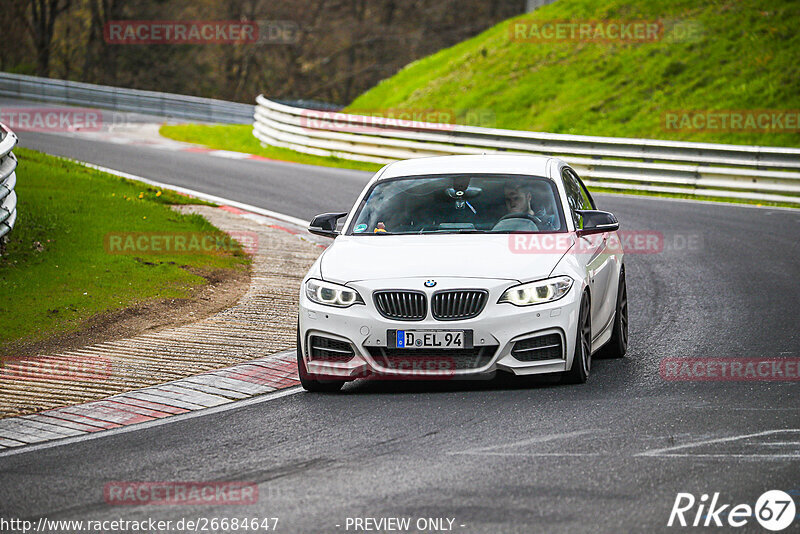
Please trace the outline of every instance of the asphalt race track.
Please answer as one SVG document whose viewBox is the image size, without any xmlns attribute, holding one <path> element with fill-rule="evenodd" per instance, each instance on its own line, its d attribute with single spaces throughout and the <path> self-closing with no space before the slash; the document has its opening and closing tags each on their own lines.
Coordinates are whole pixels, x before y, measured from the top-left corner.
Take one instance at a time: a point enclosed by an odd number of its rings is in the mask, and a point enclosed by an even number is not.
<svg viewBox="0 0 800 534">
<path fill-rule="evenodd" d="M 762 492 L 776 488 L 800 496 L 800 414 L 798 381 L 667 381 L 659 372 L 663 358 L 800 358 L 800 212 L 597 194 L 599 207 L 616 213 L 624 230 L 655 230 L 664 234 L 664 251 L 626 256 L 631 325 L 629 354 L 624 360 L 595 360 L 590 382 L 580 386 L 561 386 L 542 379 L 431 383 L 355 382 L 336 395 L 299 393 L 193 418 L 0 457 L 0 516 L 32 519 L 171 519 L 206 517 L 278 517 L 278 532 L 354 532 L 352 518 L 451 518 L 453 532 L 632 532 L 675 531 L 666 525 L 678 492 L 719 495 L 720 503 L 753 505 Z M 85 140 L 78 137 L 22 133 L 21 146 L 86 161 L 307 219 L 319 212 L 347 210 L 370 174 L 285 163 L 229 160 L 205 155 Z M 113 481 L 246 481 L 259 483 L 259 501 L 251 506 L 110 506 L 104 501 L 103 486 Z M 764 532 L 753 518 L 743 530 Z"/>
</svg>

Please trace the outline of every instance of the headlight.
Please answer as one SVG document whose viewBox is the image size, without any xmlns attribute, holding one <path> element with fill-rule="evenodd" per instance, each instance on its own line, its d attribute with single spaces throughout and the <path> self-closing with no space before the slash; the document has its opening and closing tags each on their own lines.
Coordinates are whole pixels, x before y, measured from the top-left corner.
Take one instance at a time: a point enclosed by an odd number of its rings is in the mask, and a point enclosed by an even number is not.
<svg viewBox="0 0 800 534">
<path fill-rule="evenodd" d="M 313 302 L 320 304 L 338 307 L 348 307 L 354 304 L 365 304 L 358 292 L 345 286 L 340 285 L 313 279 L 309 279 L 306 284 L 306 296 Z"/>
<path fill-rule="evenodd" d="M 524 284 L 513 287 L 506 290 L 497 303 L 502 303 L 507 302 L 519 306 L 525 306 L 532 305 L 554 301 L 559 299 L 566 295 L 573 284 L 573 280 L 567 276 L 558 277 Z"/>
</svg>

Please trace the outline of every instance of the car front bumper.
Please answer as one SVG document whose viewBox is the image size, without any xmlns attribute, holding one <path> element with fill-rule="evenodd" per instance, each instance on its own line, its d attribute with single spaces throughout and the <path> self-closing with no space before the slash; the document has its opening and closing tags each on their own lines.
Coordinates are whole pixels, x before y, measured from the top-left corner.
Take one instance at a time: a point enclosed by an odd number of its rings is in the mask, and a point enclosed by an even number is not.
<svg viewBox="0 0 800 534">
<path fill-rule="evenodd" d="M 579 306 L 580 282 L 575 282 L 567 295 L 554 302 L 523 307 L 497 302 L 504 291 L 519 282 L 508 280 L 468 279 L 439 280 L 435 288 L 425 288 L 421 279 L 402 279 L 352 283 L 347 286 L 357 289 L 366 303 L 343 308 L 320 305 L 309 300 L 305 294 L 305 280 L 300 295 L 299 325 L 301 342 L 307 371 L 313 375 L 350 380 L 370 376 L 404 379 L 436 379 L 475 378 L 501 370 L 520 375 L 528 375 L 566 371 L 572 364 Z M 424 291 L 429 302 L 433 292 L 446 289 L 483 289 L 489 292 L 486 305 L 477 317 L 465 320 L 445 321 L 432 319 L 429 308 L 426 319 L 419 321 L 388 320 L 379 313 L 373 300 L 373 291 L 389 289 Z M 445 350 L 405 349 L 399 362 L 394 360 L 390 367 L 379 354 L 387 347 L 388 330 L 472 330 L 475 351 L 485 346 L 477 363 L 464 368 Z M 561 350 L 558 357 L 528 361 L 515 357 L 511 352 L 517 341 L 550 334 L 560 335 Z M 349 343 L 354 355 L 347 361 L 332 361 L 310 358 L 309 341 L 313 335 Z"/>
</svg>

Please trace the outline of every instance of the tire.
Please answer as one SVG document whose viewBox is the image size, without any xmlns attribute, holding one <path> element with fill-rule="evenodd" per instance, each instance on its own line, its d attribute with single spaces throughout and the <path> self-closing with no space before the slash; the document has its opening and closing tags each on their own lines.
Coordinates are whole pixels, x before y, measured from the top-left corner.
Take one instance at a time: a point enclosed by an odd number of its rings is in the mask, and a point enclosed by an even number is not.
<svg viewBox="0 0 800 534">
<path fill-rule="evenodd" d="M 315 375 L 308 373 L 302 353 L 299 328 L 298 322 L 297 335 L 297 365 L 299 378 L 302 386 L 306 391 L 315 392 L 322 392 L 329 393 L 338 392 L 343 386 L 346 381 L 340 380 L 325 380 L 321 379 Z"/>
<path fill-rule="evenodd" d="M 575 351 L 573 357 L 571 369 L 563 373 L 562 382 L 569 384 L 584 384 L 588 379 L 591 368 L 591 315 L 590 300 L 588 294 L 584 294 L 581 302 L 576 335 Z"/>
<path fill-rule="evenodd" d="M 615 315 L 611 338 L 601 350 L 601 353 L 604 358 L 621 358 L 626 354 L 628 345 L 628 313 L 627 292 L 624 269 L 620 274 Z"/>
</svg>

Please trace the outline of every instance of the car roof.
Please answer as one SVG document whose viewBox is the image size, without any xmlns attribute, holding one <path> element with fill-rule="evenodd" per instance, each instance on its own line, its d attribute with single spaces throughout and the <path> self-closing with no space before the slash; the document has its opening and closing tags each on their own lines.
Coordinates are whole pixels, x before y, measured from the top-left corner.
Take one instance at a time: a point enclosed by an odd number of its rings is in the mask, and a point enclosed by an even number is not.
<svg viewBox="0 0 800 534">
<path fill-rule="evenodd" d="M 437 174 L 480 173 L 505 174 L 522 174 L 535 176 L 548 177 L 548 163 L 557 159 L 546 156 L 512 155 L 455 155 L 418 158 L 398 161 L 386 166 L 376 181 L 405 176 Z"/>
</svg>

